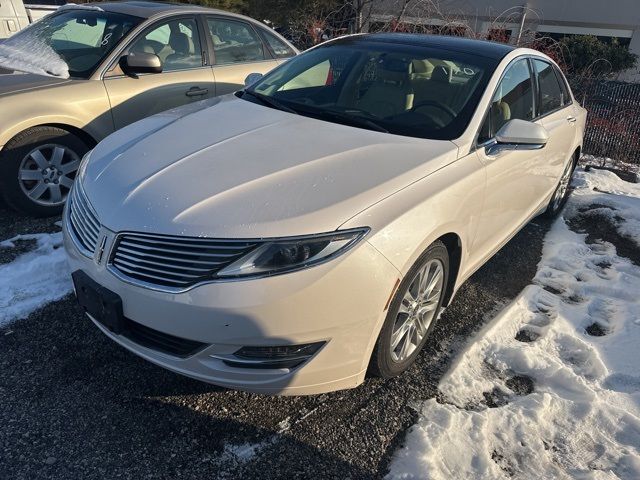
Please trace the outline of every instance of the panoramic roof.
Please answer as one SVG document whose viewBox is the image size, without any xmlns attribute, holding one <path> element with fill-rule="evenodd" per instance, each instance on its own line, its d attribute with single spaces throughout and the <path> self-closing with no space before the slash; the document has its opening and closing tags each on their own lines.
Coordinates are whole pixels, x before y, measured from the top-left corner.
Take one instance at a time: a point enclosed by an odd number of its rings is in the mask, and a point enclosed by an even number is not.
<svg viewBox="0 0 640 480">
<path fill-rule="evenodd" d="M 420 34 L 396 33 L 377 33 L 373 34 L 369 34 L 349 36 L 337 40 L 337 42 L 344 43 L 376 42 L 383 43 L 393 43 L 419 46 L 430 47 L 438 47 L 461 52 L 471 53 L 498 60 L 502 58 L 515 48 L 512 46 L 495 42 L 451 36 Z"/>
</svg>

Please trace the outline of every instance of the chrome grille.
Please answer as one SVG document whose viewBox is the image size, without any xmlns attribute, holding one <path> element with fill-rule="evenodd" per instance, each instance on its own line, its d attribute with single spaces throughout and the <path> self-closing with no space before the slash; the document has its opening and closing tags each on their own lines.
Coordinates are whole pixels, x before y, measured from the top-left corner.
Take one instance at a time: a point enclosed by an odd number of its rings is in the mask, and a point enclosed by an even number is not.
<svg viewBox="0 0 640 480">
<path fill-rule="evenodd" d="M 76 238 L 80 244 L 90 256 L 94 253 L 99 236 L 100 224 L 97 216 L 90 205 L 82 188 L 80 182 L 76 182 L 69 198 L 70 203 L 68 207 L 69 215 L 69 222 Z"/>
<path fill-rule="evenodd" d="M 256 243 L 244 241 L 222 240 L 192 237 L 182 237 L 134 233 L 130 233 L 119 236 L 110 260 L 111 266 L 126 277 L 149 284 L 179 289 L 187 288 L 200 282 L 212 279 L 217 271 L 228 265 L 256 246 Z"/>
</svg>

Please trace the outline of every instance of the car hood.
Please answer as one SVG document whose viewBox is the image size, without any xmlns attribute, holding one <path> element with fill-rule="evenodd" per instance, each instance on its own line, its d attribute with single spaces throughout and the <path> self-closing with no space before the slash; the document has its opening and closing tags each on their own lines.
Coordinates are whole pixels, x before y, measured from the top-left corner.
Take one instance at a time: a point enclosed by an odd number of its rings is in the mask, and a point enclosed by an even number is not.
<svg viewBox="0 0 640 480">
<path fill-rule="evenodd" d="M 0 96 L 18 93 L 26 91 L 58 85 L 70 82 L 71 80 L 49 76 L 26 73 L 14 72 L 16 73 L 0 74 Z"/>
<path fill-rule="evenodd" d="M 114 231 L 137 231 L 181 235 L 232 238 L 252 238 L 297 235 L 333 231 L 351 217 L 420 178 L 455 160 L 458 148 L 451 142 L 418 139 L 365 130 L 295 115 L 228 96 L 147 118 L 108 137 L 95 148 L 81 174 L 83 186 L 102 224 Z"/>
</svg>

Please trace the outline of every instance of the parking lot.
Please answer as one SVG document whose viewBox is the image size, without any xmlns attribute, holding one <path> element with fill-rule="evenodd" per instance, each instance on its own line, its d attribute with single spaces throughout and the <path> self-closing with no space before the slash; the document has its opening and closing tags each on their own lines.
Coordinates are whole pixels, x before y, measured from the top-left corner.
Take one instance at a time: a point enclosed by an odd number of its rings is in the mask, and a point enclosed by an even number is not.
<svg viewBox="0 0 640 480">
<path fill-rule="evenodd" d="M 447 309 L 417 363 L 403 376 L 390 381 L 369 379 L 357 389 L 309 397 L 269 397 L 226 390 L 178 376 L 141 360 L 107 339 L 84 317 L 71 295 L 3 328 L 0 333 L 0 421 L 3 426 L 0 436 L 0 477 L 22 479 L 51 478 L 299 478 L 379 478 L 385 475 L 393 453 L 402 443 L 407 429 L 416 421 L 418 402 L 435 396 L 438 381 L 469 337 L 478 330 L 497 308 L 518 294 L 534 275 L 547 225 L 538 219 L 523 230 L 465 284 L 452 305 Z M 0 211 L 0 241 L 21 234 L 57 231 L 56 219 L 30 219 L 1 206 Z M 0 263 L 8 263 L 33 246 L 28 242 L 17 242 L 14 248 L 0 249 Z"/>
</svg>

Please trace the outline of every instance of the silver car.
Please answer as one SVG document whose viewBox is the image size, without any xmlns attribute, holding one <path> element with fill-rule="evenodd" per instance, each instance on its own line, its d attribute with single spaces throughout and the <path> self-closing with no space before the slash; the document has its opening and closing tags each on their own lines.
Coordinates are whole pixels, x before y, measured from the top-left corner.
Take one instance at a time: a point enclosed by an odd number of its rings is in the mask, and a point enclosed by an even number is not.
<svg viewBox="0 0 640 480">
<path fill-rule="evenodd" d="M 221 11 L 193 6 L 146 2 L 118 2 L 66 6 L 0 44 L 0 88 L 0 189 L 7 203 L 14 208 L 36 215 L 50 215 L 60 213 L 74 179 L 80 160 L 85 153 L 113 131 L 150 115 L 185 104 L 232 92 L 242 87 L 249 73 L 265 73 L 297 53 L 296 49 L 270 28 L 249 18 Z"/>
</svg>

